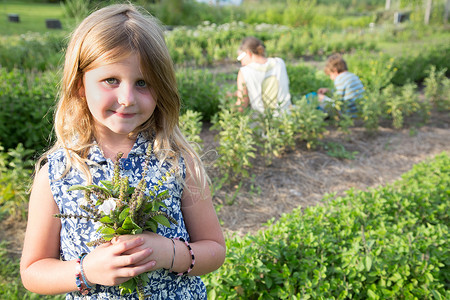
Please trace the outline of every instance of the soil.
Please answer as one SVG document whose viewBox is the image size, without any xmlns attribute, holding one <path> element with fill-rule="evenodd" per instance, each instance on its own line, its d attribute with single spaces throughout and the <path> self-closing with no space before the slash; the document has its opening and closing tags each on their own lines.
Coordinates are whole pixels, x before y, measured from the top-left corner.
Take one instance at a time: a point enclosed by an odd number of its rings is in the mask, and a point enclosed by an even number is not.
<svg viewBox="0 0 450 300">
<path fill-rule="evenodd" d="M 418 120 L 406 120 L 405 129 L 396 130 L 387 122 L 381 125 L 377 133 L 370 135 L 361 125 L 352 127 L 348 135 L 331 128 L 322 139 L 324 144 L 335 143 L 343 145 L 347 153 L 355 154 L 353 159 L 341 159 L 330 156 L 323 146 L 309 151 L 301 141 L 294 149 L 273 160 L 272 165 L 266 165 L 263 159 L 257 158 L 252 161 L 253 167 L 248 171 L 254 177 L 242 181 L 241 188 L 236 192 L 238 184 L 227 184 L 214 194 L 213 200 L 216 205 L 219 219 L 226 235 L 234 233 L 241 235 L 253 233 L 262 228 L 269 219 L 277 218 L 299 206 L 304 207 L 320 204 L 325 194 L 334 193 L 341 195 L 350 188 L 361 190 L 391 183 L 400 178 L 401 174 L 411 169 L 413 165 L 432 157 L 444 151 L 450 154 L 450 114 L 446 113 L 433 112 L 430 123 L 417 128 Z M 3 220 L 1 225 L 0 240 L 9 243 L 8 252 L 15 257 L 20 256 L 26 223 L 12 220 Z M 213 150 L 216 146 L 215 136 L 217 132 L 210 130 L 208 125 L 205 125 L 201 134 L 205 150 Z M 209 174 L 216 174 L 212 168 Z"/>
<path fill-rule="evenodd" d="M 253 160 L 253 168 L 248 172 L 255 177 L 243 181 L 238 191 L 238 184 L 225 186 L 215 193 L 213 200 L 219 209 L 218 216 L 226 234 L 235 233 L 239 235 L 250 234 L 264 227 L 263 224 L 272 218 L 277 218 L 297 207 L 305 207 L 321 203 L 325 194 L 334 193 L 341 196 L 350 188 L 361 190 L 391 183 L 399 179 L 403 173 L 408 171 L 416 164 L 443 152 L 450 153 L 450 114 L 434 112 L 429 124 L 417 128 L 418 120 L 407 120 L 406 129 L 396 130 L 387 122 L 381 125 L 377 133 L 369 135 L 363 126 L 352 127 L 348 135 L 331 128 L 322 139 L 323 144 L 336 143 L 343 145 L 347 153 L 354 155 L 353 159 L 341 159 L 330 156 L 323 147 L 308 151 L 303 143 L 298 143 L 295 149 L 274 160 L 268 167 L 260 157 Z M 215 145 L 214 137 L 215 133 L 205 128 L 202 134 L 205 149 L 214 149 Z"/>
</svg>

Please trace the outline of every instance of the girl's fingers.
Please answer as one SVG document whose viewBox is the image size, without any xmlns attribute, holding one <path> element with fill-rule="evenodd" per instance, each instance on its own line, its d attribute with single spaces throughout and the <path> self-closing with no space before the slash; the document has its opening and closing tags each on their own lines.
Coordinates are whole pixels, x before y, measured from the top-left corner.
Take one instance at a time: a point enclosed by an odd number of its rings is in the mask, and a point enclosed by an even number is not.
<svg viewBox="0 0 450 300">
<path fill-rule="evenodd" d="M 143 245 L 145 240 L 141 237 L 137 237 L 139 238 L 135 238 L 126 240 L 121 240 L 117 239 L 111 243 L 114 248 L 114 254 L 119 255 L 120 255 L 127 251 L 132 249 Z"/>
<path fill-rule="evenodd" d="M 150 261 L 142 265 L 133 266 L 121 268 L 117 270 L 117 276 L 120 277 L 127 278 L 127 280 L 131 278 L 139 275 L 146 272 L 150 271 L 156 265 L 156 261 Z"/>
<path fill-rule="evenodd" d="M 115 256 L 114 263 L 114 267 L 120 268 L 130 266 L 139 266 L 143 264 L 148 263 L 153 252 L 153 248 L 145 247 L 143 245 L 145 240 L 141 237 L 137 237 L 139 238 L 135 238 L 122 241 L 117 241 L 113 242 L 112 246 L 114 248 L 113 252 Z"/>
</svg>

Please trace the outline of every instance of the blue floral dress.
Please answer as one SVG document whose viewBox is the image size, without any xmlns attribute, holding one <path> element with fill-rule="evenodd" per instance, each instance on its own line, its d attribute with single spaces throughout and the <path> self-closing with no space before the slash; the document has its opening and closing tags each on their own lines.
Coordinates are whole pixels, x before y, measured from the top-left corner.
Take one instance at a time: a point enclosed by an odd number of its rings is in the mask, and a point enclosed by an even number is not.
<svg viewBox="0 0 450 300">
<path fill-rule="evenodd" d="M 78 205 L 85 195 L 80 191 L 67 191 L 69 187 L 76 184 L 86 185 L 86 179 L 79 170 L 73 168 L 62 178 L 67 160 L 63 149 L 49 155 L 49 177 L 52 194 L 61 214 L 87 215 Z M 206 288 L 199 276 L 176 276 L 163 269 L 147 273 L 150 280 L 145 289 L 145 295 L 151 295 L 149 299 L 206 299 Z M 61 219 L 60 248 L 61 259 L 66 261 L 76 259 L 80 253 L 88 253 L 94 249 L 86 245 L 87 242 L 96 240 L 101 236 L 96 231 L 100 224 L 86 219 L 68 218 Z M 169 190 L 170 197 L 164 201 L 167 209 L 161 208 L 177 221 L 178 225 L 172 224 L 170 228 L 159 225 L 156 233 L 169 238 L 182 237 L 189 242 L 189 235 L 186 229 L 181 209 L 181 200 L 183 189 L 183 185 L 173 177 L 164 183 L 163 190 Z M 147 147 L 151 146 L 149 140 L 139 135 L 128 157 L 121 159 L 121 175 L 129 177 L 130 185 L 136 186 L 141 177 Z M 90 161 L 89 166 L 94 184 L 99 184 L 99 180 L 109 180 L 113 177 L 114 163 L 111 159 L 106 159 L 98 146 L 94 145 L 90 150 L 88 157 Z M 87 296 L 83 296 L 77 292 L 68 293 L 65 299 L 138 299 L 137 293 L 121 295 L 117 286 L 108 286 L 96 285 Z M 160 164 L 159 160 L 153 155 L 149 162 L 146 180 L 148 185 L 155 185 L 167 171 L 170 166 L 166 163 Z M 184 179 L 186 170 L 184 160 L 180 159 L 181 174 Z"/>
</svg>

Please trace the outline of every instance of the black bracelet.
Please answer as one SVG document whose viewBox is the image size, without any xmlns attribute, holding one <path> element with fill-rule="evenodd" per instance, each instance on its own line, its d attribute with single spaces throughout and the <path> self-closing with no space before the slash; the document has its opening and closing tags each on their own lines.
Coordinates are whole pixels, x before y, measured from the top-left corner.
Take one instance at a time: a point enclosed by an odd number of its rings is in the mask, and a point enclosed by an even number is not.
<svg viewBox="0 0 450 300">
<path fill-rule="evenodd" d="M 179 240 L 183 242 L 184 242 L 188 249 L 191 256 L 191 263 L 187 271 L 178 273 L 176 272 L 170 272 L 173 274 L 179 276 L 186 275 L 193 269 L 195 262 L 195 258 L 194 253 L 190 245 L 187 241 L 180 237 L 181 238 L 176 238 L 174 239 Z"/>
</svg>

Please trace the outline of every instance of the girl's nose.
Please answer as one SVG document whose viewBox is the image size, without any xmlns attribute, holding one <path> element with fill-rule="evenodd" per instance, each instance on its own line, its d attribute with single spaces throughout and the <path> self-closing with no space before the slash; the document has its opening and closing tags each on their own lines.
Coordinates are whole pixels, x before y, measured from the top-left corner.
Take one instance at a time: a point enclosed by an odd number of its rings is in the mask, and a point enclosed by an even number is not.
<svg viewBox="0 0 450 300">
<path fill-rule="evenodd" d="M 136 102 L 134 90 L 134 86 L 132 85 L 123 84 L 121 87 L 119 96 L 118 97 L 118 103 L 122 106 L 133 106 Z"/>
</svg>

